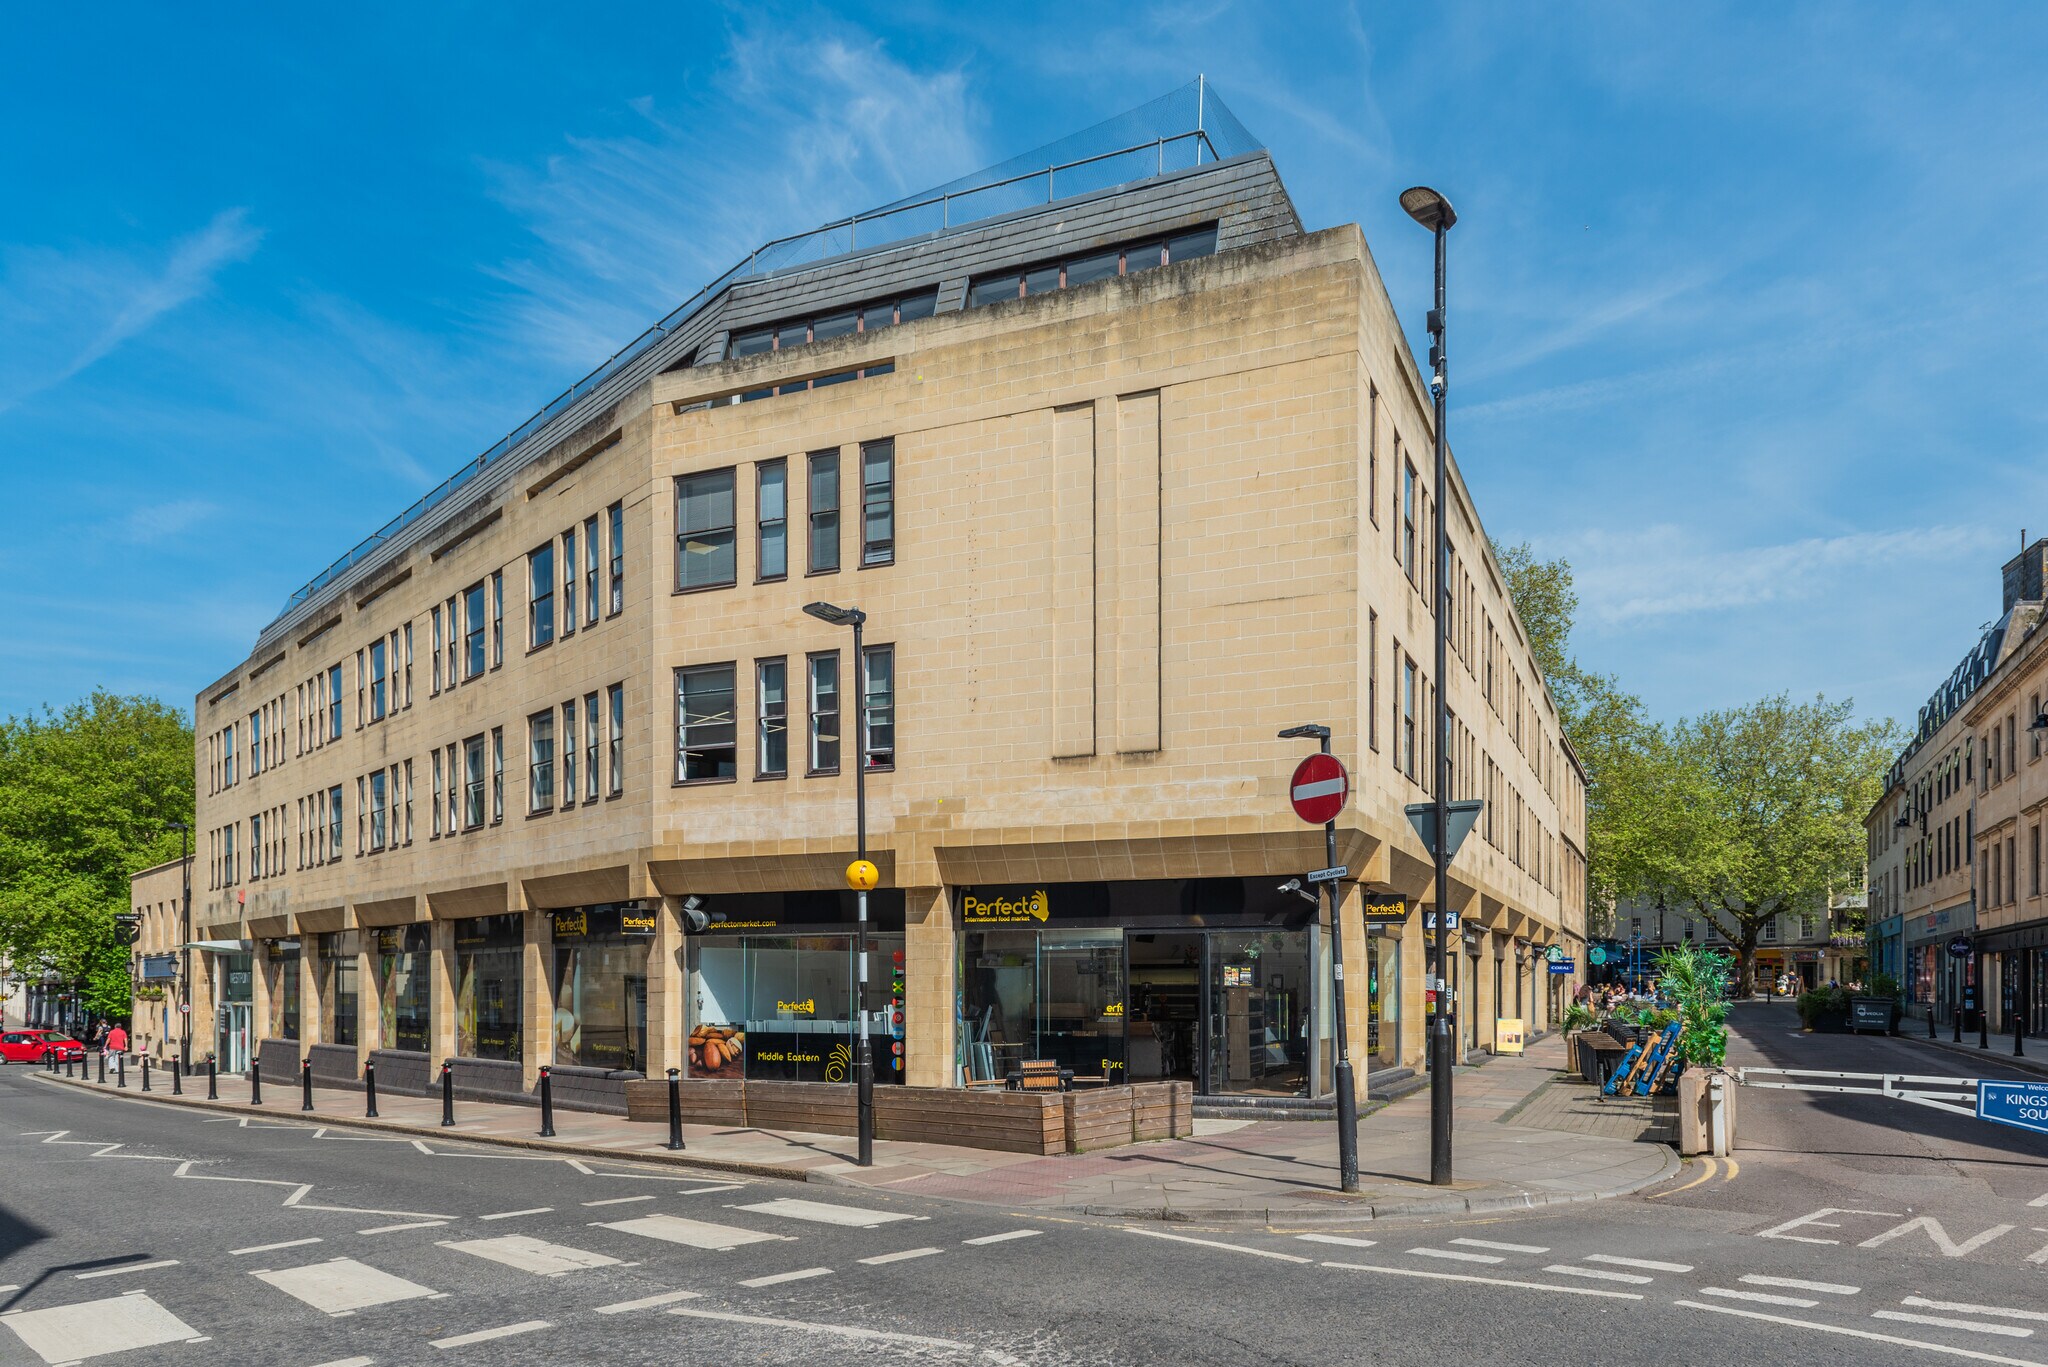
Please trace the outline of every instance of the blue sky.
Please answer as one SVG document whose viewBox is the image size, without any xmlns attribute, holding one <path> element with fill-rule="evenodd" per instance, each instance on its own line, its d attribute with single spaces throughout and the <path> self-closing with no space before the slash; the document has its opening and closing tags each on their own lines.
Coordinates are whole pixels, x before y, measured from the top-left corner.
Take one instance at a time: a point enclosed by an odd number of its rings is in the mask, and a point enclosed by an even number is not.
<svg viewBox="0 0 2048 1367">
<path fill-rule="evenodd" d="M 97 686 L 190 698 L 240 657 L 292 589 L 756 244 L 996 162 L 1208 73 L 1237 115 L 1268 144 L 1310 228 L 1359 221 L 1411 327 L 1427 304 L 1428 241 L 1394 202 L 1404 185 L 1427 180 L 1454 198 L 1452 440 L 1492 533 L 1574 561 L 1583 600 L 1578 649 L 1668 717 L 1783 690 L 1854 697 L 1865 714 L 1909 717 L 1997 611 L 1997 573 L 2027 525 L 2045 534 L 2048 155 L 2048 23 L 2028 5 L 1126 5 L 942 6 L 910 2 L 877 7 L 452 5 L 360 8 L 16 7 L 0 62 L 0 566 L 13 593 L 12 629 L 0 635 L 0 715 L 67 701 Z"/>
</svg>

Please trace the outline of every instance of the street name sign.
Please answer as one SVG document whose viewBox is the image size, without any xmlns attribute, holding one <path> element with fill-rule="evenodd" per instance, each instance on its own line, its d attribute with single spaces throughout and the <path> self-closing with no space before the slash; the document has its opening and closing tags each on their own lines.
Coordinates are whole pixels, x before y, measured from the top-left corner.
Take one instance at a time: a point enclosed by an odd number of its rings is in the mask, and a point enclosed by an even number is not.
<svg viewBox="0 0 2048 1367">
<path fill-rule="evenodd" d="M 1339 865 L 1311 872 L 1307 876 L 1307 880 L 1310 884 L 1337 880 L 1348 874 L 1348 867 Z"/>
<path fill-rule="evenodd" d="M 1977 1116 L 1981 1119 L 2048 1135 L 2048 1081 L 2003 1081 L 1983 1080 L 1978 1083 Z"/>
<path fill-rule="evenodd" d="M 1569 975 L 1576 971 L 1575 961 L 1566 957 L 1565 959 L 1554 959 L 1548 962 L 1548 971 L 1554 975 Z"/>
<path fill-rule="evenodd" d="M 1343 765 L 1332 755 L 1317 753 L 1305 757 L 1294 771 L 1290 784 L 1290 798 L 1294 811 L 1304 822 L 1319 825 L 1335 820 L 1348 798 L 1349 780 Z"/>
</svg>

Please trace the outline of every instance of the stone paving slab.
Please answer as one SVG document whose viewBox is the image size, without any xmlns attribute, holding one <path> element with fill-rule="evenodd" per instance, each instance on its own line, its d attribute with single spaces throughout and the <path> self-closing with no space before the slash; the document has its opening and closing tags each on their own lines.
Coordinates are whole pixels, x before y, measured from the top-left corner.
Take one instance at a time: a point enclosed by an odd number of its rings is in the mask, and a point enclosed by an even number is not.
<svg viewBox="0 0 2048 1367">
<path fill-rule="evenodd" d="M 1081 1155 L 1031 1156 L 904 1141 L 876 1141 L 874 1166 L 857 1167 L 852 1137 L 685 1124 L 683 1152 L 666 1150 L 667 1127 L 557 1109 L 554 1139 L 538 1138 L 539 1112 L 530 1106 L 457 1100 L 454 1127 L 442 1127 L 439 1098 L 379 1096 L 380 1119 L 366 1120 L 358 1091 L 315 1091 L 316 1111 L 302 1113 L 298 1087 L 271 1088 L 261 1107 L 248 1105 L 246 1081 L 222 1078 L 215 1103 L 193 1094 L 139 1093 L 133 1071 L 128 1089 L 43 1075 L 43 1080 L 109 1097 L 261 1115 L 269 1122 L 297 1120 L 574 1154 L 596 1154 L 683 1165 L 701 1171 L 777 1177 L 850 1187 L 882 1187 L 947 1199 L 1124 1218 L 1271 1224 L 1346 1224 L 1382 1218 L 1509 1210 L 1622 1195 L 1676 1174 L 1676 1156 L 1665 1145 L 1530 1126 L 1509 1113 L 1562 1074 L 1563 1044 L 1552 1036 L 1517 1058 L 1499 1058 L 1455 1073 L 1454 1144 L 1456 1183 L 1442 1189 L 1428 1184 L 1429 1104 L 1426 1088 L 1375 1110 L 1359 1122 L 1360 1192 L 1339 1192 L 1334 1121 L 1198 1122 L 1198 1134 Z"/>
</svg>

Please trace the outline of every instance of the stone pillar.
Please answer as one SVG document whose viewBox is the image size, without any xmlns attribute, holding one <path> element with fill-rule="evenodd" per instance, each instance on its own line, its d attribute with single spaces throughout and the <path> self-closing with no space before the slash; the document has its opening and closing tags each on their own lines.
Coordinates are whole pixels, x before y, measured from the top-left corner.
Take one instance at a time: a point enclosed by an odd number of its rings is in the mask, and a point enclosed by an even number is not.
<svg viewBox="0 0 2048 1367">
<path fill-rule="evenodd" d="M 251 978 L 251 1022 L 249 1052 L 252 1062 L 258 1057 L 260 1041 L 271 1036 L 273 1032 L 272 1004 L 273 1000 L 273 980 L 278 968 L 268 957 L 268 942 L 259 940 L 254 942 Z"/>
<path fill-rule="evenodd" d="M 299 1045 L 302 1058 L 309 1056 L 311 1047 L 326 1040 L 325 1018 L 326 986 L 322 972 L 323 962 L 319 953 L 320 936 L 316 934 L 302 934 L 299 964 L 300 982 L 300 1030 Z"/>
<path fill-rule="evenodd" d="M 1401 973 L 1399 990 L 1402 1018 L 1399 1048 L 1402 1065 L 1420 1072 L 1426 1067 L 1429 1020 L 1426 994 L 1430 964 L 1427 945 L 1428 933 L 1423 930 L 1423 911 L 1430 909 L 1417 906 L 1404 926 L 1399 948 Z"/>
<path fill-rule="evenodd" d="M 1500 1005 L 1496 973 L 1498 962 L 1498 936 L 1490 930 L 1482 930 L 1478 943 L 1478 955 L 1473 967 L 1473 993 L 1475 1010 L 1472 1037 L 1476 1048 L 1483 1048 L 1489 1054 L 1497 1052 L 1497 1020 Z"/>
<path fill-rule="evenodd" d="M 437 1079 L 440 1061 L 455 1057 L 457 1040 L 456 1015 L 457 961 L 454 942 L 454 921 L 436 918 L 430 922 L 430 965 L 429 972 L 430 1026 L 429 1079 Z"/>
<path fill-rule="evenodd" d="M 651 895 L 647 899 L 656 912 L 656 929 L 649 955 L 647 974 L 648 1010 L 645 1073 L 650 1078 L 665 1077 L 667 1068 L 686 1068 L 687 1002 L 686 940 L 682 932 L 679 897 Z"/>
<path fill-rule="evenodd" d="M 552 928 L 546 912 L 517 908 L 524 911 L 524 937 L 522 971 L 522 1086 L 529 1091 L 537 1086 L 539 1066 L 553 1063 L 553 1027 L 554 1001 Z"/>
<path fill-rule="evenodd" d="M 1365 1092 L 1367 1076 L 1378 1063 L 1368 1048 L 1370 1008 L 1371 949 L 1363 916 L 1363 890 L 1357 882 L 1339 883 L 1338 931 L 1345 974 L 1344 989 L 1349 1050 L 1357 1090 L 1362 1101 Z M 1331 1074 L 1333 1078 L 1336 1059 L 1331 1057 Z"/>
<path fill-rule="evenodd" d="M 958 1086 L 956 1019 L 958 936 L 946 888 L 906 888 L 905 1003 L 906 1084 L 933 1088 Z M 877 1076 L 887 1067 L 883 1053 L 891 1043 L 886 1033 L 875 1041 Z M 886 974 L 881 987 L 886 992 Z"/>
<path fill-rule="evenodd" d="M 377 946 L 377 928 L 361 927 L 358 932 L 357 947 L 357 1070 L 359 1077 L 371 1052 L 385 1046 L 381 1035 L 383 990 Z"/>
</svg>

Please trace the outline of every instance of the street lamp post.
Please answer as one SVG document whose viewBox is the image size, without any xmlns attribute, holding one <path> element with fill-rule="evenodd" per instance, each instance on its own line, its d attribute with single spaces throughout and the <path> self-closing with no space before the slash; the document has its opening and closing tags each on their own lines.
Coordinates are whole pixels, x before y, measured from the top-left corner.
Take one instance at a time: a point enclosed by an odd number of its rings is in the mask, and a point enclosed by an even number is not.
<svg viewBox="0 0 2048 1367">
<path fill-rule="evenodd" d="M 181 936 L 179 982 L 181 1028 L 179 1072 L 189 1075 L 191 1052 L 191 951 L 192 931 L 190 907 L 189 823 L 175 822 L 168 823 L 181 833 Z"/>
<path fill-rule="evenodd" d="M 802 609 L 809 616 L 835 626 L 852 627 L 855 697 L 856 860 L 847 870 L 848 881 L 857 894 L 856 952 L 857 956 L 856 1013 L 859 1025 L 857 1052 L 857 1165 L 865 1167 L 873 1164 L 874 1118 L 873 1074 L 868 1003 L 869 969 L 868 934 L 868 892 L 878 882 L 875 868 L 868 859 L 866 845 L 865 772 L 867 766 L 866 699 L 863 630 L 867 614 L 857 608 L 845 608 L 822 602 L 811 602 Z"/>
<path fill-rule="evenodd" d="M 1452 1076 L 1456 1005 L 1448 982 L 1449 942 L 1449 880 L 1448 815 L 1450 770 L 1447 701 L 1450 580 L 1448 561 L 1446 401 L 1447 379 L 1446 249 L 1448 232 L 1458 219 L 1448 199 L 1432 189 L 1420 185 L 1401 192 L 1402 209 L 1434 237 L 1434 305 L 1428 314 L 1427 329 L 1432 339 L 1430 389 L 1433 397 L 1435 514 L 1432 539 L 1435 562 L 1435 697 L 1436 759 L 1433 778 L 1436 838 L 1433 853 L 1437 929 L 1431 946 L 1436 1005 L 1429 1045 L 1431 1080 L 1431 1183 L 1447 1186 L 1452 1180 Z"/>
</svg>

